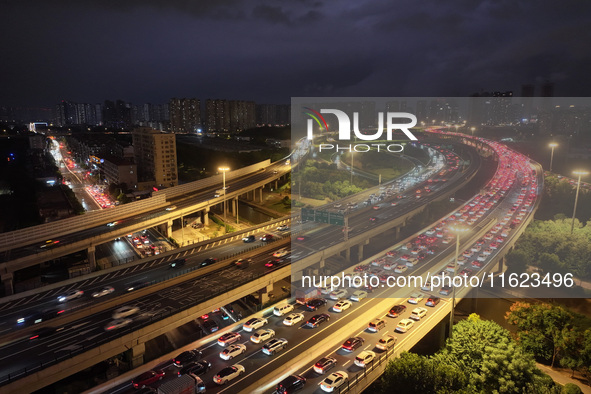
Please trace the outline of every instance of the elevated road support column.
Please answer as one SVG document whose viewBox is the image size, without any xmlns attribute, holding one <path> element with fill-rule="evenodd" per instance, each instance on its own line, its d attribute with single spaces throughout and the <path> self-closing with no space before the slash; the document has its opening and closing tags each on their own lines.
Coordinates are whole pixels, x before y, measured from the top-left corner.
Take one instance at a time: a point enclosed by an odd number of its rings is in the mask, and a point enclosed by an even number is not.
<svg viewBox="0 0 591 394">
<path fill-rule="evenodd" d="M 369 244 L 369 238 L 362 243 L 358 245 L 358 260 L 359 262 L 363 260 L 364 260 L 363 257 L 364 246 L 368 244 Z"/>
<path fill-rule="evenodd" d="M 167 223 L 166 230 L 167 238 L 171 238 L 172 236 L 173 220 L 169 220 Z"/>
<path fill-rule="evenodd" d="M 129 357 L 132 368 L 136 368 L 144 364 L 145 344 L 146 343 L 141 343 L 132 347 L 128 352 Z"/>
<path fill-rule="evenodd" d="M 96 253 L 95 246 L 90 246 L 87 250 L 87 256 L 90 267 L 90 269 L 94 271 L 96 266 L 96 256 L 95 251 Z"/>
<path fill-rule="evenodd" d="M 201 216 L 201 221 L 204 226 L 208 226 L 209 224 L 209 219 L 208 215 L 210 210 L 210 208 L 208 207 L 206 208 L 200 212 Z"/>
<path fill-rule="evenodd" d="M 0 278 L 4 287 L 5 295 L 12 295 L 14 294 L 13 281 L 13 274 L 14 273 L 10 272 L 1 275 Z"/>
<path fill-rule="evenodd" d="M 259 193 L 258 192 L 259 196 L 259 203 L 262 204 L 263 202 L 263 187 L 262 187 L 258 189 Z"/>
<path fill-rule="evenodd" d="M 270 298 L 269 295 L 273 290 L 273 284 L 271 284 L 262 289 L 258 290 L 259 296 L 259 301 L 262 305 L 269 301 Z"/>
</svg>

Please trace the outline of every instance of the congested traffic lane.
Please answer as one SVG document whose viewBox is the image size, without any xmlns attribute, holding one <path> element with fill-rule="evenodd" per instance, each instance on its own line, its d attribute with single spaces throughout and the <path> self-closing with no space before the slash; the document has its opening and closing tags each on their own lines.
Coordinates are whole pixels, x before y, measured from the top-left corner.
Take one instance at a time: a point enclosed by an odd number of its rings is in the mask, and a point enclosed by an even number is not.
<svg viewBox="0 0 591 394">
<path fill-rule="evenodd" d="M 170 214 L 170 210 L 159 208 L 159 209 L 116 221 L 116 226 L 100 225 L 70 234 L 58 237 L 52 241 L 51 247 L 56 248 L 79 241 L 105 234 L 122 227 L 127 226 L 135 226 L 139 230 L 143 229 L 141 226 L 145 221 L 154 219 L 165 215 Z M 284 160 L 271 165 L 263 171 L 259 171 L 250 175 L 236 179 L 227 179 L 226 186 L 232 191 L 243 189 L 270 178 L 275 178 L 283 174 L 290 169 L 286 166 Z M 187 208 L 200 203 L 216 199 L 214 196 L 216 188 L 220 189 L 220 185 L 199 192 L 174 198 L 169 201 L 178 209 Z M 26 246 L 17 248 L 0 253 L 0 262 L 5 262 L 32 255 L 35 255 L 44 251 L 48 247 L 43 243 L 37 243 Z M 222 202 L 221 198 L 218 202 Z"/>
<path fill-rule="evenodd" d="M 62 310 L 68 313 L 107 299 L 107 297 L 93 298 L 92 294 L 107 286 L 111 286 L 116 290 L 108 298 L 116 297 L 127 293 L 127 288 L 134 282 L 150 282 L 159 280 L 164 276 L 169 276 L 177 271 L 169 269 L 168 262 L 181 258 L 187 258 L 186 269 L 201 263 L 205 259 L 211 257 L 220 259 L 226 256 L 238 254 L 254 247 L 267 245 L 258 239 L 262 234 L 271 233 L 277 238 L 284 237 L 289 234 L 288 230 L 280 231 L 274 226 L 272 229 L 265 228 L 252 232 L 257 238 L 254 243 L 245 243 L 241 239 L 217 241 L 163 257 L 142 262 L 101 275 L 65 286 L 46 291 L 39 291 L 38 293 L 1 304 L 0 309 L 0 334 L 3 335 L 31 324 L 30 323 L 16 324 L 19 319 L 26 318 L 45 311 Z M 64 305 L 57 302 L 57 297 L 73 289 L 79 289 L 85 292 L 84 297 L 71 301 Z M 284 222 L 289 223 L 288 218 Z M 126 242 L 122 240 L 118 242 Z"/>
<path fill-rule="evenodd" d="M 264 265 L 273 259 L 270 251 L 244 256 L 252 258 L 253 263 L 241 270 L 228 262 L 221 263 L 222 267 L 197 278 L 192 279 L 137 299 L 129 304 L 137 306 L 139 310 L 134 315 L 131 322 L 124 327 L 117 329 L 106 329 L 114 319 L 113 312 L 124 305 L 120 305 L 69 323 L 62 329 L 57 325 L 53 326 L 60 330 L 30 340 L 31 335 L 11 343 L 0 348 L 0 375 L 4 375 L 27 368 L 33 367 L 52 360 L 57 356 L 83 348 L 92 348 L 98 342 L 108 338 L 115 338 L 155 318 L 172 311 L 187 308 L 209 298 L 212 293 L 216 290 L 244 282 L 248 277 L 272 271 Z M 277 249 L 289 246 L 288 242 L 284 241 L 275 243 Z M 201 264 L 200 259 L 193 259 L 191 263 Z M 15 357 L 25 354 L 29 357 Z"/>
</svg>

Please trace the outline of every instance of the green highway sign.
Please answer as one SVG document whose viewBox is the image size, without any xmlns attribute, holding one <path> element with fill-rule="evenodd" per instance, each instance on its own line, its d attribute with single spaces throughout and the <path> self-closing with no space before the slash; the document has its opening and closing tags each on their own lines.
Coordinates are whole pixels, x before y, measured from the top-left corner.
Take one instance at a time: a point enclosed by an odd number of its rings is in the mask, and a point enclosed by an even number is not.
<svg viewBox="0 0 591 394">
<path fill-rule="evenodd" d="M 306 208 L 301 208 L 301 217 L 303 221 L 312 221 L 320 223 L 330 224 L 335 225 L 344 226 L 345 219 L 344 218 L 344 214 L 339 213 L 335 213 L 323 210 L 317 210 Z"/>
</svg>

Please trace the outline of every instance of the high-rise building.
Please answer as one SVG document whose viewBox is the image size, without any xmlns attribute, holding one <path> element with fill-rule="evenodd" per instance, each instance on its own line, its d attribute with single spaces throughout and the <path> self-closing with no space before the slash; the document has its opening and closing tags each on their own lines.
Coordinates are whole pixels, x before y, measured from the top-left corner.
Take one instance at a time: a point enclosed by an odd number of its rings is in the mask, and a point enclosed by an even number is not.
<svg viewBox="0 0 591 394">
<path fill-rule="evenodd" d="M 201 115 L 200 100 L 193 98 L 172 98 L 169 103 L 170 123 L 170 130 L 174 132 L 195 133 L 201 126 Z"/>
<path fill-rule="evenodd" d="M 256 117 L 255 115 L 256 124 L 260 126 L 282 126 L 290 124 L 290 105 L 266 104 L 257 104 L 256 107 Z"/>
<path fill-rule="evenodd" d="M 228 105 L 229 109 L 229 115 L 230 119 L 229 124 L 229 132 L 239 132 L 256 126 L 255 117 L 255 112 L 256 104 L 252 101 L 243 101 L 231 100 Z"/>
<path fill-rule="evenodd" d="M 208 99 L 206 102 L 206 112 L 207 120 L 206 124 L 208 132 L 228 132 L 230 127 L 229 104 L 227 100 L 213 99 Z"/>
<path fill-rule="evenodd" d="M 161 187 L 167 187 L 176 186 L 178 182 L 176 150 L 176 144 L 175 135 L 160 132 L 149 127 L 140 127 L 132 130 L 132 138 L 136 163 L 138 171 L 138 180 L 140 184 L 140 188 L 147 188 L 152 186 Z"/>
</svg>

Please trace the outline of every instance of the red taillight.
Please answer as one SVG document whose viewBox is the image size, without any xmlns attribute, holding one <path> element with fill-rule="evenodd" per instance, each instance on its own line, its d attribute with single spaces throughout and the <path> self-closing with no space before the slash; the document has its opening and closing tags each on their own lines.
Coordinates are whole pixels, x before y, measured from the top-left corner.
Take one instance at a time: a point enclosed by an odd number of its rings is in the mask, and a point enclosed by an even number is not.
<svg viewBox="0 0 591 394">
<path fill-rule="evenodd" d="M 30 340 L 35 339 L 39 337 L 39 335 L 35 335 L 31 337 L 30 336 Z"/>
<path fill-rule="evenodd" d="M 65 310 L 61 310 L 57 312 L 57 314 L 61 314 L 61 313 L 65 312 Z"/>
</svg>

